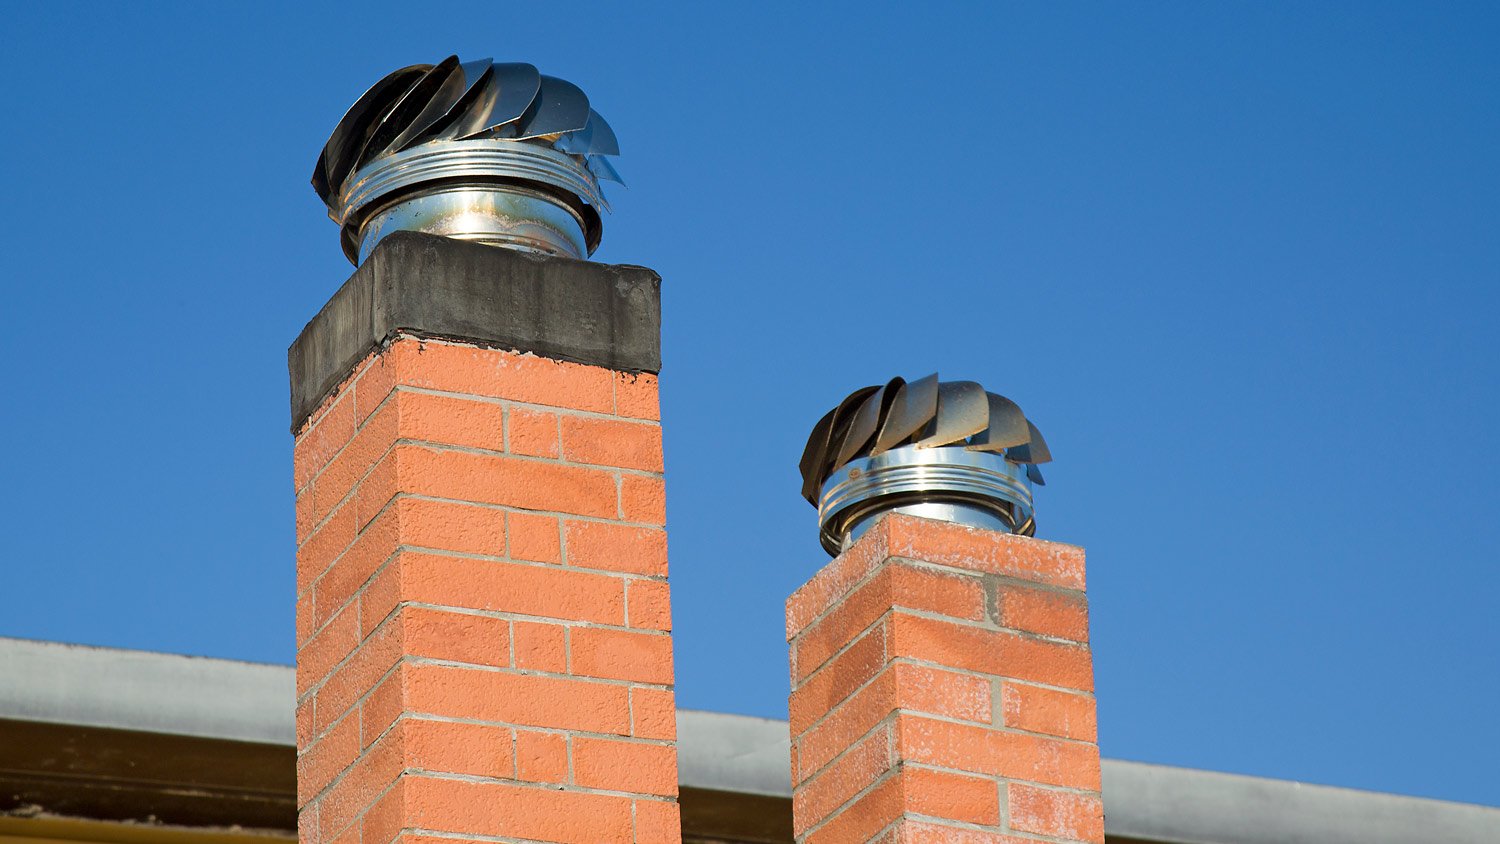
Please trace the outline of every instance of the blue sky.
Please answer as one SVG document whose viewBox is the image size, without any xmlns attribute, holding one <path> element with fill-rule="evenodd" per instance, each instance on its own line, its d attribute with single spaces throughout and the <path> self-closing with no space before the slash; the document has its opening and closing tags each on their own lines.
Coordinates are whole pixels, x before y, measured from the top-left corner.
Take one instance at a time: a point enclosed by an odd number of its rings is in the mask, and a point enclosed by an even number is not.
<svg viewBox="0 0 1500 844">
<path fill-rule="evenodd" d="M 628 190 L 616 190 L 598 261 L 649 264 L 664 275 L 663 393 L 680 704 L 783 718 L 787 685 L 781 602 L 825 562 L 794 468 L 810 424 L 852 388 L 898 375 L 973 379 L 1016 399 L 1042 425 L 1057 457 L 1039 499 L 1039 536 L 1087 546 L 1103 752 L 1108 756 L 1500 804 L 1497 513 L 1500 341 L 1500 14 L 1494 5 L 1457 3 L 893 5 L 396 4 L 372 0 L 338 10 L 269 3 L 132 7 L 29 4 L 9 12 L 3 66 L 10 119 L 0 138 L 5 413 L 0 415 L 0 515 L 8 561 L 0 634 L 286 663 L 293 659 L 293 509 L 285 347 L 351 270 L 307 178 L 327 133 L 354 98 L 389 69 L 450 54 L 527 61 L 580 84 L 620 134 Z"/>
</svg>

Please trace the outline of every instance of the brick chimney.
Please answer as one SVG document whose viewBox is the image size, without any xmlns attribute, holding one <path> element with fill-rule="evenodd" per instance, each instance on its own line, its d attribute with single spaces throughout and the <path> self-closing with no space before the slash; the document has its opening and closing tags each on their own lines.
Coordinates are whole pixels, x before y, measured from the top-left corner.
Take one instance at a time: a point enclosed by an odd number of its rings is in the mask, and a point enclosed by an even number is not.
<svg viewBox="0 0 1500 844">
<path fill-rule="evenodd" d="M 1082 549 L 1005 533 L 888 512 L 790 598 L 786 607 L 792 683 L 790 717 L 796 841 L 811 844 L 850 844 L 854 842 L 1012 844 L 1036 840 L 1103 843 L 1103 817 Z"/>
<path fill-rule="evenodd" d="M 290 348 L 296 500 L 298 805 L 301 844 L 417 844 L 430 836 L 554 842 L 670 842 L 679 840 L 671 628 L 656 371 L 659 367 L 659 279 L 651 270 L 548 257 L 399 230 L 384 238 Z"/>
</svg>

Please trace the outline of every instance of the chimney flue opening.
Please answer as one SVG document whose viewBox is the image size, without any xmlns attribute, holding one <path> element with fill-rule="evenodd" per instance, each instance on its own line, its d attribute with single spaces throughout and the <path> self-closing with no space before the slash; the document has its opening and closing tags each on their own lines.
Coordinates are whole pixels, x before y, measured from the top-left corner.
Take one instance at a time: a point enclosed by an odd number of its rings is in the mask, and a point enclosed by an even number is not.
<svg viewBox="0 0 1500 844">
<path fill-rule="evenodd" d="M 602 211 L 608 210 L 599 180 L 622 181 L 608 158 L 619 154 L 618 143 L 610 126 L 591 106 L 583 90 L 564 80 L 540 74 L 533 65 L 479 60 L 466 63 L 451 55 L 435 65 L 414 65 L 391 72 L 356 101 L 333 131 L 315 167 L 311 183 L 340 227 L 343 251 L 358 266 L 383 237 L 396 230 L 418 231 L 530 252 L 586 259 L 598 246 L 602 236 Z"/>
<path fill-rule="evenodd" d="M 854 391 L 815 425 L 800 463 L 803 496 L 818 509 L 821 545 L 833 556 L 844 550 L 884 513 L 895 512 L 1028 536 L 1035 535 L 1034 486 L 1045 484 L 1036 464 L 1050 461 L 1050 453 L 1039 430 L 1013 401 L 967 381 L 940 382 L 934 374 L 908 383 L 900 378 Z"/>
</svg>

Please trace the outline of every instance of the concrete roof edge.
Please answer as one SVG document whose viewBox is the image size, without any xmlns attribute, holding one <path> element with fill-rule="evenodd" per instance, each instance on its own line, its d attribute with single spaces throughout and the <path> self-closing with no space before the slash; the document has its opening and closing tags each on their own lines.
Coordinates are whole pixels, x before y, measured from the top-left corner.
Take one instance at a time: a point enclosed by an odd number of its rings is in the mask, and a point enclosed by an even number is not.
<svg viewBox="0 0 1500 844">
<path fill-rule="evenodd" d="M 272 744 L 294 745 L 295 678 L 291 667 L 200 657 L 7 638 L 0 639 L 0 718 L 77 725 Z"/>
</svg>

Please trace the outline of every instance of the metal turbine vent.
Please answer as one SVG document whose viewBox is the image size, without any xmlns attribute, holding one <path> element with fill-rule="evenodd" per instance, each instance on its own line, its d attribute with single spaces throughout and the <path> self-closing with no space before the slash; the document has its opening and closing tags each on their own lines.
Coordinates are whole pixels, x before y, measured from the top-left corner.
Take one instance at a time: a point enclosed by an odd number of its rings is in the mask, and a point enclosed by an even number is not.
<svg viewBox="0 0 1500 844">
<path fill-rule="evenodd" d="M 834 556 L 848 546 L 882 514 L 893 511 L 1030 536 L 1035 532 L 1032 487 L 1045 483 L 1036 465 L 1052 460 L 1042 434 L 1013 401 L 968 381 L 939 382 L 936 373 L 909 383 L 898 377 L 885 384 L 856 389 L 815 425 L 800 462 L 803 496 L 818 509 L 822 547 Z"/>
<path fill-rule="evenodd" d="M 391 72 L 360 97 L 333 130 L 313 171 L 312 184 L 340 228 L 344 253 L 358 266 L 383 236 L 397 230 L 414 230 L 534 252 L 585 258 L 597 248 L 603 231 L 599 210 L 607 209 L 598 180 L 622 181 L 607 157 L 619 155 L 617 137 L 580 88 L 523 63 L 493 63 L 489 58 L 465 63 L 451 55 L 434 65 L 414 65 Z"/>
</svg>

